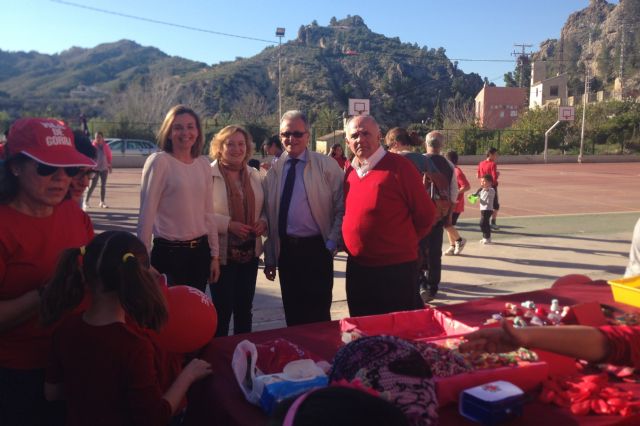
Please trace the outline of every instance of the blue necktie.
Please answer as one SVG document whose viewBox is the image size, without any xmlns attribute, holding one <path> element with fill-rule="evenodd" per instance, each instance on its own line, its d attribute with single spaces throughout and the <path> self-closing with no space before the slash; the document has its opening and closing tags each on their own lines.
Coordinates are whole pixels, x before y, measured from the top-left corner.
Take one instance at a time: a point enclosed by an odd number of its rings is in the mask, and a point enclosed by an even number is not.
<svg viewBox="0 0 640 426">
<path fill-rule="evenodd" d="M 296 165 L 299 160 L 291 157 L 288 161 L 290 163 L 283 189 L 280 205 L 278 222 L 279 234 L 280 238 L 284 238 L 287 234 L 287 224 L 288 212 L 292 196 L 295 181 L 296 169 Z"/>
</svg>

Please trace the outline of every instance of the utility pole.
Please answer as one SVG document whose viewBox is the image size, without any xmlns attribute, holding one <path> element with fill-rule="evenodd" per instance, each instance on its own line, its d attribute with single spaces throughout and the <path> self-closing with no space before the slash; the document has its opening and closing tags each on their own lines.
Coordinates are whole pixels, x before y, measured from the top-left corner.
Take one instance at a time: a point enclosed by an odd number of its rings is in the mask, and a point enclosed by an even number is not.
<svg viewBox="0 0 640 426">
<path fill-rule="evenodd" d="M 520 68 L 519 83 L 519 87 L 523 87 L 524 70 L 525 60 L 528 60 L 529 55 L 530 54 L 526 53 L 526 48 L 532 47 L 532 45 L 522 43 L 524 44 L 514 44 L 514 47 L 521 47 L 521 52 L 514 51 L 511 56 L 515 56 L 519 62 Z"/>
<path fill-rule="evenodd" d="M 282 38 L 285 34 L 285 28 L 279 27 L 276 30 L 276 35 L 279 39 L 278 54 L 278 113 L 279 111 L 278 122 L 282 116 L 282 95 L 281 72 L 281 44 Z"/>
<path fill-rule="evenodd" d="M 583 158 L 584 142 L 584 136 L 586 115 L 587 101 L 588 94 L 590 90 L 590 67 L 587 61 L 590 60 L 591 51 L 592 33 L 592 27 L 589 27 L 589 33 L 588 52 L 587 60 L 585 60 L 585 82 L 583 100 L 582 122 L 581 129 L 580 147 L 578 159 L 578 163 L 582 163 Z"/>
<path fill-rule="evenodd" d="M 624 99 L 624 61 L 625 39 L 625 23 L 623 22 L 621 26 L 621 36 L 620 59 L 619 75 L 620 87 L 620 95 L 622 102 Z"/>
</svg>

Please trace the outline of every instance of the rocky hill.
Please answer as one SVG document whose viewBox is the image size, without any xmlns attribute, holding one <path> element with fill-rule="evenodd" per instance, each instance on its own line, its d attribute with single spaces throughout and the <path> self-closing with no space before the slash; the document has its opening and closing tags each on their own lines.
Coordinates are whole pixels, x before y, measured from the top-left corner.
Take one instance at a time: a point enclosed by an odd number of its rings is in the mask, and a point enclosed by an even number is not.
<svg viewBox="0 0 640 426">
<path fill-rule="evenodd" d="M 444 48 L 422 47 L 372 32 L 359 16 L 349 16 L 343 20 L 332 19 L 329 26 L 320 26 L 315 22 L 300 27 L 297 38 L 278 47 L 268 47 L 256 56 L 218 64 L 209 67 L 204 64 L 168 56 L 154 48 L 140 46 L 130 41 L 104 44 L 92 49 L 73 48 L 58 55 L 45 55 L 33 52 L 23 53 L 0 52 L 0 110 L 48 112 L 71 117 L 82 111 L 91 116 L 105 114 L 104 103 L 112 103 L 133 84 L 153 75 L 175 76 L 173 80 L 179 88 L 177 99 L 199 99 L 205 112 L 214 116 L 273 115 L 278 111 L 278 59 L 280 55 L 282 74 L 282 109 L 298 108 L 310 112 L 312 116 L 325 115 L 338 118 L 347 108 L 348 98 L 370 98 L 372 112 L 385 123 L 396 125 L 432 119 L 437 105 L 450 101 L 461 105 L 471 102 L 482 86 L 482 80 L 478 74 L 466 74 L 447 58 Z"/>
<path fill-rule="evenodd" d="M 640 95 L 640 0 L 620 0 L 618 4 L 611 4 L 604 0 L 591 0 L 588 7 L 570 15 L 561 31 L 560 39 L 549 39 L 542 43 L 539 51 L 532 56 L 534 60 L 546 60 L 548 75 L 565 72 L 569 74 L 570 95 L 583 93 L 584 87 L 585 70 L 587 66 L 593 78 L 591 82 L 592 90 L 613 90 L 614 81 L 620 74 L 620 62 L 623 57 L 623 79 L 626 94 L 635 97 Z M 622 45 L 624 50 L 621 55 Z"/>
</svg>

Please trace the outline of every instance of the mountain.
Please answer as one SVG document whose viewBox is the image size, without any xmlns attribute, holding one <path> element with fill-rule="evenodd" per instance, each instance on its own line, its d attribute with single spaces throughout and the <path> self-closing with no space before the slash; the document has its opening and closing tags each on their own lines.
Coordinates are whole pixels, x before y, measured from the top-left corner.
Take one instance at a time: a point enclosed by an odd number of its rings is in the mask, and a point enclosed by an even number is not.
<svg viewBox="0 0 640 426">
<path fill-rule="evenodd" d="M 202 91 L 211 90 L 209 105 L 213 113 L 231 111 L 244 97 L 263 98 L 271 111 L 277 110 L 277 96 L 278 56 L 280 56 L 282 75 L 282 110 L 295 108 L 316 113 L 324 109 L 340 113 L 347 110 L 348 98 L 366 98 L 371 100 L 371 113 L 387 125 L 400 125 L 432 119 L 435 105 L 450 100 L 460 104 L 472 102 L 483 83 L 479 75 L 462 73 L 447 57 L 443 48 L 435 49 L 402 42 L 397 38 L 389 38 L 371 31 L 358 15 L 337 21 L 334 17 L 329 26 L 320 26 L 316 23 L 300 27 L 296 39 L 279 47 L 270 47 L 254 57 L 217 65 L 192 77 L 190 81 Z"/>
<path fill-rule="evenodd" d="M 0 109 L 4 109 L 42 113 L 47 110 L 64 115 L 74 113 L 77 109 L 93 110 L 98 113 L 102 111 L 101 104 L 114 93 L 125 88 L 133 82 L 151 74 L 172 75 L 182 75 L 202 69 L 206 64 L 167 55 L 155 47 L 143 47 L 132 41 L 122 40 L 117 42 L 103 44 L 91 49 L 73 47 L 59 54 L 49 55 L 33 52 L 9 52 L 0 50 Z"/>
<path fill-rule="evenodd" d="M 358 15 L 340 20 L 333 18 L 329 26 L 320 26 L 315 22 L 300 27 L 297 38 L 278 47 L 268 47 L 257 55 L 211 66 L 167 55 L 152 47 L 144 47 L 127 40 L 100 45 L 92 49 L 73 48 L 56 55 L 46 55 L 33 52 L 0 52 L 0 110 L 48 112 L 64 116 L 77 116 L 81 110 L 89 116 L 108 114 L 104 104 L 118 102 L 118 95 L 151 75 L 171 76 L 178 87 L 178 99 L 200 99 L 205 113 L 217 116 L 248 118 L 277 114 L 278 108 L 278 57 L 281 64 L 282 109 L 300 109 L 310 112 L 313 117 L 325 115 L 337 120 L 347 108 L 348 98 L 369 98 L 372 112 L 385 125 L 402 125 L 434 119 L 434 111 L 447 103 L 470 105 L 483 83 L 480 75 L 464 73 L 448 59 L 444 48 L 427 48 L 372 32 Z"/>
<path fill-rule="evenodd" d="M 623 79 L 626 94 L 640 96 L 640 0 L 620 0 L 617 5 L 609 3 L 605 0 L 591 0 L 588 7 L 569 16 L 561 31 L 560 39 L 549 39 L 540 44 L 540 51 L 533 53 L 532 60 L 547 60 L 547 76 L 565 72 L 569 74 L 569 85 L 570 95 L 583 93 L 585 73 L 587 66 L 592 77 L 591 86 L 593 91 L 604 90 L 613 91 L 614 80 L 620 75 L 620 62 L 623 57 Z M 620 54 L 624 45 L 623 55 Z"/>
</svg>

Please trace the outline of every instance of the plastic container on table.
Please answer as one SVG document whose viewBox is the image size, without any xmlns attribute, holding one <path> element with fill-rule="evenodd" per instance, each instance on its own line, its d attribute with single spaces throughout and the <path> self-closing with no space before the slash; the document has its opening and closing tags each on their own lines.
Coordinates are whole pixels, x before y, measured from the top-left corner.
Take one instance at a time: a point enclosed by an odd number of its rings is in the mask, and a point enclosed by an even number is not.
<svg viewBox="0 0 640 426">
<path fill-rule="evenodd" d="M 623 278 L 608 281 L 612 291 L 614 300 L 617 302 L 637 307 L 640 307 L 640 276 L 635 276 L 633 277 Z"/>
</svg>

